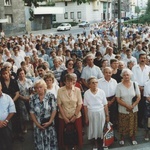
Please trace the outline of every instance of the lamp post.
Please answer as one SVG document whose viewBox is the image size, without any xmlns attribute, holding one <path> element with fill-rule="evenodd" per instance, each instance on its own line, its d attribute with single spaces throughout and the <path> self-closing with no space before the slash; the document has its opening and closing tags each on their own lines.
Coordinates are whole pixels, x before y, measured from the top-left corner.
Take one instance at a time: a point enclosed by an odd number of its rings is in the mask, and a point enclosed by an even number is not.
<svg viewBox="0 0 150 150">
<path fill-rule="evenodd" d="M 121 0 L 118 0 L 118 51 L 122 50 L 121 49 Z"/>
</svg>

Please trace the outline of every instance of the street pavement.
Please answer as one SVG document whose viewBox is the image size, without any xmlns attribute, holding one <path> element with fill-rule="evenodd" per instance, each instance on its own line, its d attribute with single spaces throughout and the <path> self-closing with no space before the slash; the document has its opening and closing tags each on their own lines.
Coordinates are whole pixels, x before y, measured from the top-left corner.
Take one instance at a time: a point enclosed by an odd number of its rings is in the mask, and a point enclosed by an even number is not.
<svg viewBox="0 0 150 150">
<path fill-rule="evenodd" d="M 131 143 L 131 142 L 127 136 L 125 139 L 125 144 L 124 146 L 120 146 L 119 143 L 119 136 L 117 132 L 118 131 L 115 131 L 115 135 L 118 140 L 113 143 L 109 148 L 109 149 L 114 150 L 150 150 L 150 141 L 146 142 L 144 139 L 144 133 L 145 133 L 144 129 L 140 129 L 139 127 L 137 134 L 136 139 L 138 143 L 138 145 L 134 145 L 134 147 Z M 31 122 L 28 126 L 28 132 L 25 134 L 24 135 L 25 141 L 23 142 L 21 142 L 17 140 L 14 141 L 13 148 L 15 150 L 34 150 L 33 135 L 33 130 L 31 124 Z M 93 149 L 93 145 L 92 141 L 88 141 L 87 139 L 87 135 L 86 128 L 84 130 L 85 134 L 83 135 L 84 143 L 82 150 L 91 150 Z"/>
</svg>

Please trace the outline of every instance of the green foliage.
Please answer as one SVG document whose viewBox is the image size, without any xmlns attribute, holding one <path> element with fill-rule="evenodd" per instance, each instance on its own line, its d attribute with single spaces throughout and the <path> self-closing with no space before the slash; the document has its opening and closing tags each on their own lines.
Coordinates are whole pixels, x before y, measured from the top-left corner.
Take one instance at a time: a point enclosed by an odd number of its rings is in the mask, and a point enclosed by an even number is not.
<svg viewBox="0 0 150 150">
<path fill-rule="evenodd" d="M 147 12 L 145 13 L 150 15 L 150 0 L 148 0 L 146 11 Z"/>
<path fill-rule="evenodd" d="M 140 13 L 140 9 L 139 6 L 135 6 L 135 13 L 139 14 Z"/>
<path fill-rule="evenodd" d="M 27 5 L 28 6 L 32 6 L 32 4 L 36 7 L 40 6 L 39 5 L 38 2 L 44 2 L 46 0 L 23 0 Z"/>
<path fill-rule="evenodd" d="M 139 18 L 130 20 L 125 22 L 125 24 L 141 24 L 150 23 L 150 15 L 146 14 L 145 15 L 141 15 Z"/>
</svg>

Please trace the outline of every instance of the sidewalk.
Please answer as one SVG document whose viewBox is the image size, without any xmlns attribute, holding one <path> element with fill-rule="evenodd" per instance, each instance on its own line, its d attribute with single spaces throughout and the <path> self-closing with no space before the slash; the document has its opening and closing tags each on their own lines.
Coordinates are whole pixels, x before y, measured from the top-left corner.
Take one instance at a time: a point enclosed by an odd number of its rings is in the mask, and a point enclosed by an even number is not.
<svg viewBox="0 0 150 150">
<path fill-rule="evenodd" d="M 119 136 L 116 131 L 115 133 L 118 140 L 114 142 L 114 144 L 113 145 L 109 147 L 109 149 L 116 150 L 150 150 L 150 141 L 146 142 L 144 140 L 144 129 L 140 129 L 139 127 L 138 132 L 136 138 L 136 139 L 138 143 L 138 145 L 134 145 L 134 146 L 132 145 L 130 140 L 127 137 L 125 140 L 125 144 L 124 146 L 120 146 L 119 143 Z M 30 126 L 28 130 L 28 131 L 24 136 L 25 140 L 24 142 L 20 142 L 17 140 L 14 141 L 14 145 L 13 146 L 14 150 L 34 150 L 33 135 L 33 131 Z M 87 133 L 85 128 L 85 135 L 83 136 L 84 142 L 84 144 L 82 150 L 92 150 L 93 144 L 92 146 L 92 142 L 87 140 Z"/>
</svg>

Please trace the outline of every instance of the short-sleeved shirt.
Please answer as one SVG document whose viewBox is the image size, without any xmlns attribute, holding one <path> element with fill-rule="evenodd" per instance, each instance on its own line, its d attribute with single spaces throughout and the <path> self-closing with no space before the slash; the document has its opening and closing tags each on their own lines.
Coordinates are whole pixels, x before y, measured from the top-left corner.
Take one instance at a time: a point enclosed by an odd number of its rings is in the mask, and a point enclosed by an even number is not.
<svg viewBox="0 0 150 150">
<path fill-rule="evenodd" d="M 143 70 L 141 68 L 139 65 L 140 64 L 133 66 L 132 70 L 133 74 L 133 80 L 137 82 L 139 86 L 144 86 L 145 84 L 149 79 L 150 67 L 146 65 L 145 66 Z"/>
<path fill-rule="evenodd" d="M 2 88 L 2 92 L 7 94 L 13 99 L 15 96 L 16 92 L 19 92 L 19 87 L 17 81 L 14 79 L 10 79 L 10 82 L 9 87 L 7 87 L 4 81 L 5 80 L 1 80 Z"/>
<path fill-rule="evenodd" d="M 98 90 L 96 94 L 93 94 L 90 89 L 87 90 L 84 95 L 84 106 L 87 106 L 88 109 L 92 111 L 98 111 L 103 108 L 104 108 L 104 105 L 107 105 L 107 101 L 106 96 L 103 90 L 102 90 L 98 88 Z"/>
<path fill-rule="evenodd" d="M 106 81 L 105 78 L 102 78 L 98 80 L 98 88 L 102 89 L 104 91 L 106 95 L 106 97 L 110 97 L 115 95 L 116 92 L 117 82 L 115 79 L 111 78 L 110 81 Z"/>
<path fill-rule="evenodd" d="M 9 114 L 10 113 L 15 113 L 16 111 L 16 109 L 13 101 L 12 98 L 8 95 L 4 93 L 2 93 L 2 95 L 0 97 L 0 120 L 5 120 Z"/>
<path fill-rule="evenodd" d="M 144 96 L 146 97 L 150 97 L 150 80 L 149 80 L 145 83 L 144 88 Z M 145 101 L 148 103 L 149 103 L 147 100 Z"/>
<path fill-rule="evenodd" d="M 140 91 L 137 83 L 135 82 L 134 81 L 135 85 L 135 90 L 134 87 L 132 80 L 131 82 L 131 86 L 129 88 L 125 87 L 123 83 L 122 82 L 117 85 L 116 93 L 116 97 L 121 98 L 121 100 L 125 102 L 126 104 L 131 105 L 132 105 L 132 98 L 136 95 L 140 95 Z M 119 103 L 118 111 L 121 113 L 125 114 L 129 114 L 129 113 L 123 105 L 122 107 Z M 133 112 L 137 112 L 138 110 L 138 106 L 136 105 L 133 110 Z"/>
<path fill-rule="evenodd" d="M 103 77 L 103 74 L 99 67 L 98 67 L 94 65 L 93 67 L 89 67 L 89 66 L 84 67 L 81 74 L 81 78 L 86 80 L 86 81 L 92 76 L 97 77 L 95 78 L 99 79 Z"/>
<path fill-rule="evenodd" d="M 55 97 L 52 93 L 48 92 L 46 92 L 44 98 L 42 102 L 40 102 L 39 96 L 38 94 L 34 94 L 31 98 L 30 103 L 30 113 L 32 113 L 37 117 L 35 118 L 39 121 L 37 122 L 42 122 L 40 121 L 44 118 L 46 118 L 50 117 L 53 111 L 57 110 L 57 105 Z"/>
<path fill-rule="evenodd" d="M 66 87 L 64 86 L 65 87 L 61 87 L 58 91 L 57 99 L 58 105 L 61 105 L 64 111 L 66 116 L 69 118 L 71 118 L 73 116 L 78 105 L 82 105 L 82 98 L 80 89 L 76 87 L 72 88 L 71 94 L 70 94 L 71 96 L 68 95 Z M 78 119 L 81 115 L 81 112 L 79 112 L 79 115 L 78 113 L 77 117 Z M 62 118 L 62 116 L 59 112 L 59 117 Z"/>
</svg>

